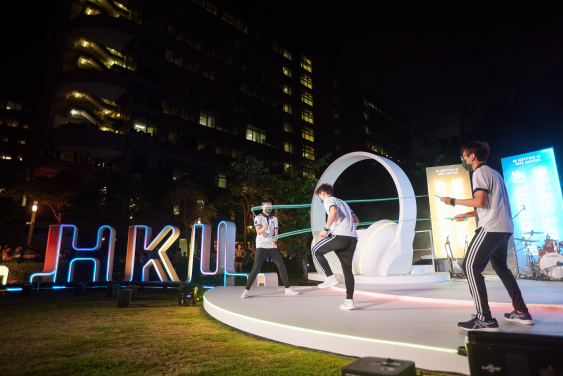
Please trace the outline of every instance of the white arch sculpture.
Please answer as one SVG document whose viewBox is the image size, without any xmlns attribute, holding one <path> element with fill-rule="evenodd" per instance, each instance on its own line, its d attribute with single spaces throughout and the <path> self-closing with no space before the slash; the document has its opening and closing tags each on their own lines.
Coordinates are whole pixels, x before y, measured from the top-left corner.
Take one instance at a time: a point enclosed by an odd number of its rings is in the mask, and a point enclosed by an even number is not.
<svg viewBox="0 0 563 376">
<path fill-rule="evenodd" d="M 411 182 L 401 168 L 389 159 L 367 152 L 352 152 L 339 158 L 328 167 L 319 180 L 317 187 L 323 184 L 333 185 L 345 169 L 360 161 L 372 159 L 384 166 L 391 176 L 397 188 L 400 210 L 398 223 L 385 220 L 376 222 L 363 232 L 358 242 L 353 262 L 353 274 L 386 276 L 393 275 L 408 274 L 412 267 L 414 233 L 416 224 L 417 212 L 416 200 Z M 311 210 L 311 225 L 312 229 L 325 227 L 326 222 L 326 213 L 319 197 L 313 194 Z M 335 254 L 332 252 L 327 255 L 327 259 L 334 273 L 342 273 L 341 265 Z M 314 243 L 320 231 L 313 231 Z M 315 264 L 318 273 L 322 273 L 319 266 Z"/>
</svg>

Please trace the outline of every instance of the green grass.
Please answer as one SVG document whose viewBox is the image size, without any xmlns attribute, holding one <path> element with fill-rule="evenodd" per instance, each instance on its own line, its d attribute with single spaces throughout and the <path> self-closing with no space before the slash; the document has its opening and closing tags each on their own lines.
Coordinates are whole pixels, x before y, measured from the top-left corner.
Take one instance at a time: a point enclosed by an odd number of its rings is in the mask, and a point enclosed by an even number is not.
<svg viewBox="0 0 563 376">
<path fill-rule="evenodd" d="M 132 302 L 136 307 L 117 309 L 115 298 L 107 298 L 104 290 L 89 290 L 86 296 L 74 296 L 71 291 L 57 290 L 50 292 L 41 292 L 25 299 L 17 293 L 0 294 L 0 375 L 174 375 L 178 374 L 201 375 L 263 375 L 267 374 L 316 375 L 341 375 L 340 368 L 355 359 L 312 351 L 260 339 L 244 334 L 222 324 L 206 314 L 202 307 L 181 307 L 177 305 L 177 292 L 173 290 L 168 292 L 138 292 L 139 299 Z"/>
</svg>

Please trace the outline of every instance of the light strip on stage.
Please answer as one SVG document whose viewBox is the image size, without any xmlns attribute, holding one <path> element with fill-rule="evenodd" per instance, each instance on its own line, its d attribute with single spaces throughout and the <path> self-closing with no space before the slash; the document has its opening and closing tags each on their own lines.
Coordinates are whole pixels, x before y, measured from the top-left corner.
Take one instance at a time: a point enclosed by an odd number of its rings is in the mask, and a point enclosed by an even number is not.
<svg viewBox="0 0 563 376">
<path fill-rule="evenodd" d="M 474 301 L 464 300 L 444 299 L 419 297 L 395 295 L 370 292 L 355 291 L 354 294 L 386 299 L 426 303 L 458 305 L 469 306 L 474 307 Z M 563 310 L 563 305 L 559 304 L 549 304 L 527 303 L 526 304 L 529 308 L 536 309 L 542 309 Z M 489 302 L 489 306 L 492 307 L 499 308 L 512 307 L 512 303 L 498 302 Z M 346 292 L 345 288 L 335 287 L 334 286 L 329 288 L 339 292 Z"/>
<path fill-rule="evenodd" d="M 223 309 L 210 302 L 204 295 L 205 302 L 214 308 L 225 313 L 245 319 L 252 321 L 283 328 L 293 330 L 315 334 L 348 339 L 367 342 L 398 346 L 421 349 L 454 354 L 458 353 L 458 349 L 451 349 L 421 345 L 402 342 L 391 341 L 360 337 L 340 334 L 309 329 L 292 326 L 259 319 L 254 318 Z"/>
</svg>

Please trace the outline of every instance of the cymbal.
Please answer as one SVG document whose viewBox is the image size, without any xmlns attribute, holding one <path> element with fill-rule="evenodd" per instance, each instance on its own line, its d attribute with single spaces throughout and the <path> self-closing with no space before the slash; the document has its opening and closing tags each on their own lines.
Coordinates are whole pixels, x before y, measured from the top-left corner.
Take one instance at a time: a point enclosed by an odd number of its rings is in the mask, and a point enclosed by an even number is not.
<svg viewBox="0 0 563 376">
<path fill-rule="evenodd" d="M 544 234 L 544 232 L 538 232 L 531 230 L 533 231 L 521 233 L 524 235 L 529 235 Z"/>
<path fill-rule="evenodd" d="M 532 240 L 520 238 L 514 238 L 514 240 L 517 240 L 523 242 L 537 242 L 537 240 Z"/>
</svg>

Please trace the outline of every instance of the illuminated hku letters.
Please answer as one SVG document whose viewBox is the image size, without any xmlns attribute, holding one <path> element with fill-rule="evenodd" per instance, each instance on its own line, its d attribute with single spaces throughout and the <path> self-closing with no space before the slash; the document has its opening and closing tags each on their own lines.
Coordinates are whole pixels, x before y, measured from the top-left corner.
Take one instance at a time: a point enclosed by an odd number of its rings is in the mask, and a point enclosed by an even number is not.
<svg viewBox="0 0 563 376">
<path fill-rule="evenodd" d="M 174 226 L 165 226 L 153 241 L 149 242 L 152 237 L 152 227 L 141 225 L 129 226 L 127 254 L 124 280 L 131 281 L 133 280 L 134 265 L 136 248 L 137 233 L 138 229 L 144 229 L 144 241 L 143 243 L 145 251 L 153 251 L 166 237 L 168 233 L 172 232 L 170 236 L 158 250 L 159 260 L 151 259 L 143 266 L 142 281 L 148 281 L 148 271 L 151 265 L 155 267 L 161 282 L 167 282 L 168 279 L 160 263 L 161 260 L 170 278 L 175 282 L 180 282 L 179 278 L 176 273 L 166 253 L 169 248 L 178 238 L 180 234 L 180 230 Z"/>
<path fill-rule="evenodd" d="M 49 230 L 43 272 L 32 274 L 29 281 L 33 283 L 33 278 L 38 277 L 43 277 L 43 281 L 55 282 L 58 269 L 59 256 L 61 251 L 61 244 L 63 240 L 63 234 L 65 229 L 73 229 L 73 236 L 72 247 L 75 251 L 86 252 L 91 252 L 100 250 L 104 239 L 104 233 L 109 232 L 109 238 L 107 238 L 108 250 L 106 274 L 106 281 L 112 281 L 113 265 L 115 243 L 116 233 L 114 228 L 109 226 L 102 226 L 98 229 L 96 246 L 89 248 L 78 248 L 78 227 L 68 224 L 61 225 L 50 225 Z M 79 258 L 72 260 L 69 270 L 68 281 L 72 282 L 72 274 L 74 270 L 74 261 L 94 261 L 93 281 L 97 281 L 99 272 L 99 260 L 92 258 Z"/>
<path fill-rule="evenodd" d="M 234 276 L 242 276 L 247 277 L 247 274 L 237 274 L 234 267 L 235 255 L 236 231 L 236 226 L 233 222 L 225 221 L 221 221 L 217 228 L 217 250 L 215 266 L 213 270 L 211 268 L 211 226 L 206 224 L 195 224 L 192 229 L 192 235 L 190 249 L 188 276 L 188 282 L 191 282 L 193 275 L 193 265 L 194 255 L 196 248 L 200 250 L 200 272 L 205 275 L 211 275 L 224 274 L 224 281 L 225 285 L 234 285 Z M 200 246 L 196 245 L 196 233 L 199 228 L 201 229 Z"/>
</svg>

